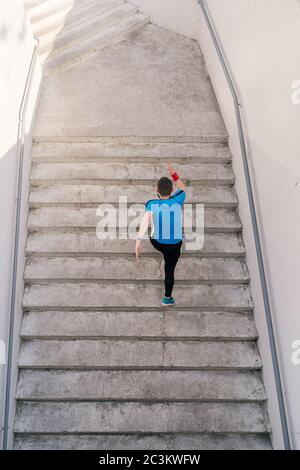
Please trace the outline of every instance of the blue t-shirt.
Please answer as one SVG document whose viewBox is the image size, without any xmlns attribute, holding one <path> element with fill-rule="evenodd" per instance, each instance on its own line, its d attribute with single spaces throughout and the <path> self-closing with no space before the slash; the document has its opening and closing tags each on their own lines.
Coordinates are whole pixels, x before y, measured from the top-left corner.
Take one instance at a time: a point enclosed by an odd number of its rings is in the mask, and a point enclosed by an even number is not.
<svg viewBox="0 0 300 470">
<path fill-rule="evenodd" d="M 182 190 L 178 190 L 168 199 L 154 199 L 147 202 L 145 206 L 145 210 L 152 213 L 153 217 L 154 234 L 151 236 L 160 243 L 171 244 L 179 243 L 182 239 L 182 208 L 187 194 Z"/>
</svg>

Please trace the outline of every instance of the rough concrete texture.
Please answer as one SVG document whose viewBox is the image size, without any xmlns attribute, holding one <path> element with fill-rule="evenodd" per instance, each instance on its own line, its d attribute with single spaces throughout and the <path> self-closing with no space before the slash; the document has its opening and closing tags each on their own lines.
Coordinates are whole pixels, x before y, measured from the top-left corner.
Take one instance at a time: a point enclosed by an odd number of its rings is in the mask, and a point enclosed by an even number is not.
<svg viewBox="0 0 300 470">
<path fill-rule="evenodd" d="M 112 43 L 122 40 L 131 33 L 139 29 L 150 21 L 148 17 L 141 13 L 131 14 L 124 13 L 116 17 L 117 22 L 112 24 L 109 22 L 106 27 L 104 25 L 103 29 L 90 36 L 82 38 L 74 44 L 69 45 L 56 53 L 56 51 L 52 54 L 50 58 L 46 57 L 48 59 L 44 67 L 45 73 L 46 76 L 66 70 L 75 66 L 88 58 L 95 55 L 96 52 L 106 47 Z M 45 61 L 45 56 L 42 56 L 42 60 Z"/>
<path fill-rule="evenodd" d="M 123 312 L 119 311 L 99 312 L 83 312 L 71 311 L 57 312 L 53 311 L 47 312 L 28 312 L 24 317 L 21 332 L 22 338 L 55 338 L 59 337 L 106 338 L 154 338 L 209 339 L 216 338 L 229 339 L 255 339 L 257 334 L 252 315 L 246 312 L 241 313 L 219 312 L 176 311 L 168 312 L 158 310 L 153 312 Z"/>
<path fill-rule="evenodd" d="M 195 162 L 201 163 L 231 162 L 231 155 L 227 145 L 213 142 L 209 143 L 174 143 L 170 142 L 166 143 L 125 143 L 103 142 L 103 138 L 101 142 L 37 142 L 33 145 L 31 159 L 35 162 L 60 161 L 58 162 L 75 161 L 89 161 L 108 158 L 112 161 L 121 161 L 125 159 L 138 158 L 143 162 L 159 161 L 167 161 L 168 159 L 186 161 L 191 159 Z"/>
<path fill-rule="evenodd" d="M 85 399 L 87 395 L 94 400 L 108 399 L 113 400 L 178 400 L 186 401 L 193 400 L 197 401 L 206 400 L 231 400 L 258 401 L 266 399 L 265 393 L 260 374 L 256 371 L 233 371 L 229 372 L 214 370 L 103 370 L 84 371 L 68 370 L 64 371 L 56 370 L 22 370 L 18 386 L 18 397 L 26 400 L 52 400 L 57 399 L 68 400 Z"/>
<path fill-rule="evenodd" d="M 72 450 L 82 449 L 105 450 L 109 449 L 116 450 L 181 450 L 185 449 L 196 450 L 206 449 L 207 450 L 271 450 L 272 448 L 268 434 L 224 433 L 210 434 L 202 433 L 192 433 L 184 434 L 172 433 L 148 434 L 144 433 L 132 434 L 109 434 L 87 435 L 81 434 L 61 435 L 57 434 L 51 435 L 32 435 L 26 434 L 16 434 L 15 441 L 15 449 L 32 449 L 43 450 L 47 449 Z"/>
<path fill-rule="evenodd" d="M 36 230 L 40 230 L 46 228 L 49 232 L 55 228 L 71 228 L 92 229 L 95 235 L 95 229 L 101 221 L 100 215 L 97 215 L 95 207 L 69 207 L 53 206 L 47 207 L 47 205 L 40 208 L 32 208 L 29 213 L 28 224 L 29 231 Z M 204 229 L 208 232 L 240 232 L 242 227 L 241 222 L 236 210 L 217 208 L 204 208 Z M 128 211 L 128 226 L 135 220 L 138 214 L 141 220 L 144 210 L 144 205 L 132 206 L 132 212 Z M 126 233 L 131 231 L 127 229 L 127 222 L 120 218 L 119 213 L 119 207 L 114 213 L 116 221 L 115 226 L 120 228 L 125 227 Z M 199 214 L 200 206 L 196 213 L 195 209 L 192 214 L 192 227 L 195 227 L 196 214 Z M 135 210 L 140 211 L 136 214 Z M 99 231 L 102 231 L 100 226 Z"/>
<path fill-rule="evenodd" d="M 97 182 L 100 180 L 137 180 L 135 181 L 144 180 L 156 181 L 162 176 L 168 176 L 166 164 L 140 163 L 109 163 L 100 161 L 96 163 L 92 162 L 76 163 L 33 163 L 31 171 L 31 183 L 40 182 L 67 180 L 72 183 L 72 180 L 93 181 Z M 218 184 L 234 184 L 233 172 L 230 166 L 221 163 L 215 164 L 206 163 L 202 164 L 188 163 L 190 164 L 176 164 L 177 173 L 181 175 L 183 179 L 187 179 L 192 181 L 211 182 Z"/>
<path fill-rule="evenodd" d="M 62 31 L 60 35 L 56 36 L 55 31 L 52 34 L 48 33 L 47 36 L 42 38 L 39 47 L 39 52 L 44 56 L 50 54 L 52 57 L 65 49 L 67 49 L 74 45 L 81 40 L 90 36 L 92 31 L 96 30 L 99 32 L 107 28 L 107 26 L 111 26 L 115 23 L 119 23 L 121 20 L 137 13 L 137 6 L 122 2 L 114 8 L 109 8 L 108 11 L 99 11 L 100 14 L 93 16 L 85 21 L 73 26 L 71 29 Z"/>
<path fill-rule="evenodd" d="M 53 15 L 49 14 L 49 10 L 45 12 L 45 5 L 43 5 L 43 11 L 38 22 L 33 10 L 30 14 L 33 20 L 32 25 L 34 33 L 42 40 L 43 39 L 46 41 L 54 36 L 56 37 L 59 32 L 64 33 L 85 22 L 94 17 L 95 17 L 96 13 L 100 15 L 104 12 L 108 11 L 113 8 L 122 4 L 124 0 L 72 0 L 72 4 L 71 7 L 65 7 L 66 0 L 60 0 L 60 9 Z M 36 0 L 37 3 L 41 3 L 40 0 Z M 28 6 L 34 6 L 33 4 Z"/>
<path fill-rule="evenodd" d="M 147 19 L 120 0 L 76 0 L 71 10 L 68 0 L 45 2 L 32 11 L 33 28 L 42 40 L 40 52 L 45 55 L 53 47 L 44 70 L 54 67 L 64 70 L 44 79 L 33 144 L 24 294 L 15 425 L 15 449 L 270 449 L 270 444 L 265 392 L 261 374 L 262 365 L 256 344 L 257 335 L 236 194 L 226 132 L 198 43 L 153 25 L 141 26 Z M 165 311 L 161 305 L 163 290 L 163 261 L 147 240 L 144 244 L 142 256 L 138 264 L 134 259 L 132 239 L 98 239 L 95 228 L 100 220 L 95 207 L 104 202 L 116 207 L 120 195 L 127 196 L 129 203 L 139 203 L 143 213 L 145 201 L 154 197 L 156 178 L 167 174 L 168 159 L 188 184 L 187 202 L 205 205 L 204 245 L 201 251 L 183 245 L 183 253 L 176 271 L 175 307 Z M 115 43 L 132 27 L 140 28 L 121 42 Z M 116 220 L 117 229 L 124 227 L 124 222 Z M 109 41 L 110 47 L 99 52 Z"/>
<path fill-rule="evenodd" d="M 224 139 L 226 131 L 214 94 L 212 87 L 206 72 L 204 62 L 197 43 L 171 32 L 159 28 L 154 25 L 148 25 L 133 34 L 128 38 L 71 69 L 50 77 L 44 83 L 35 131 L 35 135 L 44 137 L 83 136 L 197 136 L 204 135 Z"/>
<path fill-rule="evenodd" d="M 26 250 L 28 256 L 34 254 L 49 254 L 53 255 L 58 254 L 91 255 L 95 256 L 103 254 L 129 254 L 132 256 L 132 239 L 120 240 L 102 240 L 100 244 L 93 232 L 75 232 L 63 230 L 55 232 L 35 232 L 29 233 L 27 241 Z M 182 256 L 194 254 L 198 256 L 228 257 L 232 258 L 245 256 L 245 249 L 240 235 L 233 233 L 206 233 L 204 241 L 204 245 L 201 251 L 185 250 L 185 243 L 183 243 Z M 143 246 L 143 253 L 147 254 L 151 253 L 152 256 L 159 256 L 147 239 Z"/>
<path fill-rule="evenodd" d="M 23 341 L 20 353 L 19 362 L 20 367 L 65 368 L 174 368 L 236 368 L 255 369 L 261 367 L 260 359 L 254 342 L 248 341 L 198 341 L 138 340 L 133 338 L 129 340 L 76 340 L 72 341 L 66 340 L 29 340 Z"/>
<path fill-rule="evenodd" d="M 99 308 L 105 309 L 106 307 L 119 308 L 156 308 L 161 305 L 161 301 L 163 294 L 162 282 L 150 283 L 146 281 L 133 283 L 125 282 L 95 282 L 70 282 L 60 283 L 53 281 L 52 282 L 28 284 L 25 288 L 23 303 L 24 308 L 28 309 L 35 308 L 44 310 L 48 308 Z M 231 310 L 250 310 L 253 306 L 249 286 L 245 285 L 226 284 L 222 285 L 214 284 L 200 284 L 195 282 L 178 283 L 173 294 L 177 296 L 177 307 L 185 309 L 204 308 Z"/>
<path fill-rule="evenodd" d="M 30 195 L 30 207 L 39 207 L 43 204 L 53 204 L 58 205 L 69 204 L 88 204 L 96 207 L 104 201 L 115 203 L 119 203 L 120 195 L 126 196 L 128 203 L 139 203 L 143 204 L 148 200 L 155 197 L 155 184 L 149 185 L 146 184 L 133 187 L 132 184 L 111 184 L 98 182 L 100 183 L 90 185 L 88 184 L 63 184 L 47 185 L 43 184 L 32 187 Z M 187 202 L 192 203 L 205 204 L 206 207 L 227 207 L 231 208 L 237 206 L 237 200 L 235 192 L 231 186 L 200 186 L 194 185 L 187 188 Z"/>
<path fill-rule="evenodd" d="M 32 257 L 27 261 L 25 271 L 25 279 L 27 282 L 51 279 L 64 281 L 75 280 L 140 280 L 144 280 L 155 281 L 164 279 L 164 263 L 161 259 L 145 256 L 137 263 L 133 253 L 131 257 L 120 256 L 108 257 L 59 257 L 55 258 L 37 257 Z M 179 281 L 191 281 L 224 283 L 247 283 L 249 280 L 246 264 L 243 259 L 202 258 L 185 256 L 179 260 L 176 272 L 176 279 Z"/>
<path fill-rule="evenodd" d="M 84 432 L 88 433 L 99 432 L 180 432 L 245 432 L 264 433 L 269 430 L 265 420 L 265 414 L 263 405 L 256 403 L 189 403 L 175 402 L 169 403 L 103 402 L 53 403 L 49 402 L 41 403 L 23 402 L 19 407 L 16 417 L 15 426 L 16 432 L 28 432 L 29 428 L 33 432 Z"/>
<path fill-rule="evenodd" d="M 72 67 L 86 59 L 93 56 L 102 49 L 115 42 L 119 41 L 149 22 L 149 18 L 138 11 L 137 7 L 123 0 L 115 1 L 100 0 L 96 2 L 92 0 L 63 0 L 59 2 L 51 1 L 26 4 L 35 36 L 38 40 L 38 53 L 41 61 L 44 65 L 44 77 Z"/>
</svg>

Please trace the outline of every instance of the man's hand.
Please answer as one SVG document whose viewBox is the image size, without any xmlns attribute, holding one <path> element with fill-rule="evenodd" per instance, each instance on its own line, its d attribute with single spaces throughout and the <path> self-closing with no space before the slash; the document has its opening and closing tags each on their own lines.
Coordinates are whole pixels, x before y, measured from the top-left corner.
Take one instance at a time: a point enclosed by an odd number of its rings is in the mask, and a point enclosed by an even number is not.
<svg viewBox="0 0 300 470">
<path fill-rule="evenodd" d="M 152 216 L 151 212 L 147 211 L 146 210 L 143 217 L 141 222 L 140 229 L 137 235 L 136 241 L 135 252 L 137 261 L 138 260 L 140 256 L 141 250 L 142 240 L 144 237 L 149 227 L 152 217 Z"/>
<path fill-rule="evenodd" d="M 136 259 L 138 260 L 140 256 L 142 245 L 142 244 L 141 240 L 136 240 L 136 244 L 135 249 Z"/>
<path fill-rule="evenodd" d="M 179 179 L 177 179 L 174 183 L 176 187 L 186 192 L 186 186 L 181 180 L 179 176 L 180 175 L 177 175 Z M 173 177 L 173 176 L 176 172 L 172 165 L 168 162 L 168 170 L 171 177 Z"/>
<path fill-rule="evenodd" d="M 172 176 L 175 172 L 175 171 L 172 165 L 168 162 L 168 170 L 170 175 Z"/>
</svg>

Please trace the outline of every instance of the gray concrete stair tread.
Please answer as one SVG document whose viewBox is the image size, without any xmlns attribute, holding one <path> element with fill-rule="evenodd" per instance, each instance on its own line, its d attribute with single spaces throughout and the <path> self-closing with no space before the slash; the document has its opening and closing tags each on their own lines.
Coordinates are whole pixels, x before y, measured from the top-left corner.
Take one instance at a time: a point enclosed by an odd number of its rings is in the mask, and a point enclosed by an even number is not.
<svg viewBox="0 0 300 470">
<path fill-rule="evenodd" d="M 67 7 L 62 8 L 58 11 L 50 15 L 44 15 L 40 20 L 33 23 L 33 30 L 39 37 L 42 40 L 50 36 L 53 32 L 57 34 L 62 34 L 78 26 L 87 22 L 94 17 L 102 14 L 107 11 L 123 4 L 126 0 L 77 0 L 77 3 L 73 1 L 73 6 L 71 9 Z"/>
<path fill-rule="evenodd" d="M 69 47 L 78 43 L 92 35 L 95 31 L 99 32 L 110 26 L 121 19 L 137 13 L 137 7 L 128 3 L 121 3 L 121 4 L 103 11 L 99 10 L 99 13 L 96 9 L 93 16 L 67 30 L 67 32 L 64 27 L 59 34 L 52 33 L 42 37 L 39 47 L 39 52 L 42 53 L 49 52 L 51 57 Z"/>
<path fill-rule="evenodd" d="M 18 400 L 103 400 L 189 401 L 233 400 L 244 401 L 261 401 L 267 399 L 260 373 L 256 371 L 248 371 L 244 372 L 238 371 L 196 370 L 192 371 L 186 370 L 102 370 L 85 371 L 66 370 L 34 370 L 20 369 L 17 393 Z"/>
<path fill-rule="evenodd" d="M 103 31 L 97 32 L 82 41 L 78 44 L 72 45 L 48 60 L 43 68 L 48 76 L 50 72 L 62 70 L 73 66 L 85 59 L 98 52 L 102 48 L 110 44 L 114 41 L 120 40 L 130 33 L 143 26 L 149 22 L 149 18 L 141 13 L 137 13 L 128 18 L 124 18 L 117 23 L 107 28 Z"/>
<path fill-rule="evenodd" d="M 63 181 L 70 183 L 73 181 L 116 180 L 129 181 L 135 180 L 137 185 L 139 180 L 146 181 L 156 181 L 162 176 L 169 176 L 167 170 L 166 164 L 160 163 L 143 163 L 139 162 L 131 163 L 110 162 L 58 163 L 33 163 L 31 170 L 31 182 Z M 234 176 L 230 165 L 223 163 L 196 163 L 182 164 L 180 163 L 176 165 L 176 170 L 183 180 L 207 182 L 212 182 L 222 184 L 234 184 Z"/>
<path fill-rule="evenodd" d="M 60 283 L 32 284 L 25 287 L 23 302 L 23 307 L 28 310 L 32 308 L 40 309 L 59 308 L 117 308 L 121 309 L 154 308 L 160 308 L 163 292 L 163 288 L 160 281 L 157 285 L 147 283 L 141 284 L 120 282 L 118 284 L 109 282 L 69 283 Z M 250 310 L 253 306 L 249 286 L 243 285 L 212 285 L 186 283 L 188 284 L 175 286 L 174 294 L 178 308 L 188 309 L 199 308 L 214 310 L 219 309 L 230 310 Z"/>
<path fill-rule="evenodd" d="M 100 183 L 96 185 L 80 184 L 73 185 L 69 184 L 55 184 L 49 185 L 42 184 L 37 186 L 32 186 L 30 192 L 29 203 L 31 207 L 40 207 L 44 204 L 51 205 L 73 204 L 78 205 L 83 204 L 98 205 L 104 201 L 111 203 L 118 203 L 120 196 L 126 196 L 128 203 L 144 203 L 148 200 L 154 197 L 154 185 L 112 184 Z M 233 187 L 225 186 L 202 186 L 196 185 L 187 188 L 187 201 L 190 203 L 200 203 L 204 204 L 208 207 L 236 207 L 238 203 L 235 191 Z"/>
<path fill-rule="evenodd" d="M 60 10 L 66 8 L 72 8 L 72 3 L 75 3 L 71 0 L 45 0 L 47 1 L 39 2 L 34 5 L 30 6 L 28 10 L 31 22 L 38 21 L 45 16 L 48 16 L 55 13 Z"/>
<path fill-rule="evenodd" d="M 57 12 L 64 11 L 68 14 L 78 11 L 82 10 L 87 7 L 95 1 L 93 0 L 37 0 L 38 1 L 27 4 L 31 21 L 33 24 L 37 22 L 46 17 L 49 17 L 56 14 Z M 98 0 L 99 4 L 104 2 L 102 0 Z"/>
<path fill-rule="evenodd" d="M 41 3 L 41 1 L 47 1 L 45 0 L 24 0 L 25 7 L 28 9 L 29 9 L 36 6 L 37 5 Z"/>
<path fill-rule="evenodd" d="M 70 131 L 67 135 L 62 135 L 56 132 L 41 134 L 39 127 L 33 136 L 33 141 L 35 144 L 40 143 L 102 143 L 133 144 L 139 143 L 152 144 L 168 144 L 172 143 L 181 144 L 189 144 L 193 143 L 206 145 L 209 144 L 228 145 L 228 133 L 223 129 L 222 131 L 214 128 L 209 132 L 204 131 L 183 135 L 169 135 L 165 134 L 159 135 L 134 135 L 130 133 L 114 135 L 103 134 L 98 132 L 87 132 L 87 128 L 82 128 L 82 133 L 76 135 Z M 219 113 L 211 113 L 211 118 L 213 118 Z"/>
<path fill-rule="evenodd" d="M 115 339 L 103 340 L 80 339 L 68 340 L 53 340 L 36 339 L 22 341 L 18 365 L 23 368 L 57 368 L 86 369 L 90 368 L 97 369 L 117 368 L 134 369 L 160 369 L 164 368 L 173 369 L 200 369 L 204 368 L 235 369 L 258 369 L 262 366 L 255 341 L 197 341 L 173 340 L 169 341 L 161 340 L 139 340 L 135 339 L 127 340 Z"/>
<path fill-rule="evenodd" d="M 141 257 L 139 261 L 136 260 L 133 252 L 131 257 L 117 256 L 112 257 L 108 256 L 98 257 L 34 257 L 27 259 L 24 278 L 26 282 L 33 282 L 41 280 L 64 280 L 62 281 L 74 280 L 84 281 L 91 280 L 124 280 L 145 281 L 143 280 L 155 281 L 164 279 L 164 263 L 162 259 L 155 257 L 147 256 Z M 245 283 L 249 282 L 249 276 L 245 261 L 241 259 L 201 258 L 187 255 L 179 260 L 176 270 L 176 281 L 192 281 L 222 283 Z"/>
<path fill-rule="evenodd" d="M 94 233 L 78 233 L 70 231 L 60 231 L 56 233 L 35 232 L 29 233 L 26 246 L 26 253 L 28 256 L 34 254 L 45 254 L 53 256 L 57 254 L 91 256 L 101 256 L 104 254 L 128 254 L 132 255 L 134 246 L 134 241 L 130 239 L 126 240 L 98 240 Z M 185 243 L 183 243 L 182 258 L 186 255 L 190 256 L 194 254 L 201 257 L 202 256 L 240 257 L 245 255 L 245 249 L 241 236 L 233 233 L 225 234 L 218 234 L 206 233 L 204 241 L 204 245 L 201 251 L 186 251 Z M 148 239 L 143 242 L 143 254 L 150 254 L 160 256 L 154 249 Z"/>
<path fill-rule="evenodd" d="M 257 333 L 252 313 L 227 312 L 177 311 L 164 311 L 158 310 L 154 312 L 122 312 L 118 311 L 100 312 L 79 312 L 75 311 L 67 312 L 56 311 L 42 312 L 29 312 L 24 315 L 21 330 L 21 335 L 24 339 L 33 338 L 118 338 L 122 339 L 139 338 L 146 338 L 150 339 L 161 338 L 167 340 L 177 338 L 189 340 L 194 339 L 230 339 L 234 340 L 247 339 L 257 339 Z"/>
<path fill-rule="evenodd" d="M 122 4 L 125 0 L 100 0 L 85 0 L 80 2 L 82 7 L 73 9 L 66 7 L 50 15 L 45 15 L 40 19 L 32 23 L 33 32 L 37 37 L 42 38 L 49 34 L 56 32 L 58 35 L 62 30 L 66 31 L 86 21 L 92 17 L 97 13 L 105 11 L 118 5 Z"/>
<path fill-rule="evenodd" d="M 53 207 L 45 207 L 41 208 L 33 208 L 29 210 L 28 225 L 29 231 L 40 229 L 45 229 L 49 232 L 59 228 L 88 229 L 94 231 L 94 237 L 96 227 L 104 220 L 97 216 L 95 208 L 75 208 Z M 206 208 L 204 214 L 204 230 L 207 232 L 217 232 L 221 233 L 236 232 L 240 232 L 242 228 L 240 219 L 236 211 L 232 209 L 212 208 Z M 119 222 L 119 210 L 116 208 L 117 227 L 122 228 Z M 135 219 L 135 215 L 128 214 L 128 219 L 129 225 Z M 193 211 L 193 227 L 195 227 L 196 211 Z M 130 234 L 134 240 L 135 231 Z M 97 230 L 103 232 L 100 226 Z M 185 229 L 189 232 L 189 226 Z M 141 206 L 142 211 L 145 206 Z M 127 225 L 123 228 L 127 230 Z"/>
<path fill-rule="evenodd" d="M 40 4 L 42 0 L 24 0 L 25 7 L 28 9 L 29 9 L 36 6 L 36 5 Z M 47 0 L 43 0 L 45 1 Z"/>
<path fill-rule="evenodd" d="M 114 435 L 105 433 L 96 435 L 80 434 L 37 434 L 33 435 L 27 434 L 15 434 L 14 448 L 17 449 L 56 450 L 126 450 L 130 449 L 137 450 L 272 450 L 270 438 L 268 434 L 226 433 L 211 434 L 203 433 L 174 433 L 146 434 L 142 433 L 136 434 L 116 434 Z"/>
<path fill-rule="evenodd" d="M 34 26 L 38 23 L 42 21 L 46 18 L 50 18 L 60 13 L 64 14 L 65 19 L 70 13 L 74 13 L 83 9 L 87 7 L 94 0 L 45 0 L 43 1 L 39 1 L 34 4 L 28 6 L 28 9 L 31 22 Z M 98 1 L 102 3 L 102 0 Z"/>
<path fill-rule="evenodd" d="M 96 159 L 105 157 L 114 160 L 120 158 L 139 158 L 145 162 L 154 159 L 195 159 L 204 162 L 231 162 L 231 156 L 227 145 L 216 143 L 133 143 L 91 142 L 53 142 L 37 142 L 33 144 L 31 156 L 33 162 L 41 161 L 39 162 L 56 161 L 60 162 L 69 161 L 88 161 L 92 158 Z"/>
<path fill-rule="evenodd" d="M 100 432 L 180 432 L 247 432 L 264 433 L 269 431 L 264 406 L 258 403 L 157 403 L 115 402 L 45 403 L 23 402 L 18 405 L 15 423 L 16 432 Z"/>
</svg>

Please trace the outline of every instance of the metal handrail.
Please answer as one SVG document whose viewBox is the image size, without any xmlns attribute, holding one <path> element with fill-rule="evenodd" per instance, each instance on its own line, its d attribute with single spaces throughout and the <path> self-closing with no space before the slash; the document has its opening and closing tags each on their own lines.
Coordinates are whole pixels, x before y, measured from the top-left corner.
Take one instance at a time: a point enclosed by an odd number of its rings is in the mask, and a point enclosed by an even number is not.
<svg viewBox="0 0 300 470">
<path fill-rule="evenodd" d="M 285 406 L 284 397 L 275 338 L 273 323 L 264 264 L 255 205 L 248 162 L 245 137 L 240 108 L 242 107 L 236 85 L 235 85 L 227 60 L 223 51 L 213 22 L 207 5 L 205 0 L 197 0 L 201 8 L 209 31 L 226 78 L 234 103 L 236 117 L 241 151 L 249 205 L 256 250 L 261 286 L 265 310 L 268 333 L 273 365 L 280 416 L 284 446 L 287 451 L 291 449 L 287 417 Z"/>
<path fill-rule="evenodd" d="M 38 45 L 37 41 L 36 42 L 33 50 L 28 72 L 19 110 L 18 121 L 17 148 L 18 164 L 18 172 L 16 205 L 15 226 L 14 248 L 13 255 L 13 269 L 11 289 L 10 314 L 9 321 L 9 329 L 8 346 L 6 379 L 5 400 L 4 414 L 3 435 L 3 449 L 7 449 L 8 442 L 9 420 L 11 385 L 12 361 L 13 356 L 14 338 L 15 311 L 16 307 L 16 291 L 17 285 L 18 263 L 19 241 L 21 207 L 21 203 L 23 180 L 24 146 L 25 124 L 26 111 L 32 82 L 32 76 L 36 61 Z"/>
</svg>

